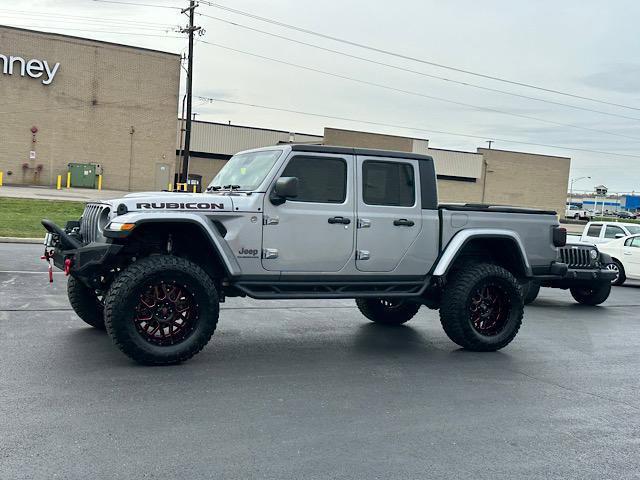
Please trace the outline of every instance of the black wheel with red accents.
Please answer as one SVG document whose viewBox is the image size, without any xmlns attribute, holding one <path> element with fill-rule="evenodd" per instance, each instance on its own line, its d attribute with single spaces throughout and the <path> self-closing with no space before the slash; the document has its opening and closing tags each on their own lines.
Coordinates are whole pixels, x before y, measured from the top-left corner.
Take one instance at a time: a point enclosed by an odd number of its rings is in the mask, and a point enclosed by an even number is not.
<svg viewBox="0 0 640 480">
<path fill-rule="evenodd" d="M 358 298 L 356 302 L 357 307 L 364 316 L 373 322 L 386 325 L 401 325 L 412 319 L 421 307 L 420 303 L 411 302 L 403 299 L 385 298 Z"/>
<path fill-rule="evenodd" d="M 114 281 L 105 298 L 105 325 L 115 344 L 127 355 L 139 363 L 158 365 L 174 364 L 187 360 L 200 351 L 208 343 L 216 328 L 219 310 L 219 303 L 215 284 L 209 275 L 197 265 L 183 258 L 167 255 L 155 255 L 137 261 L 124 270 Z"/>
<path fill-rule="evenodd" d="M 96 291 L 92 290 L 79 280 L 72 276 L 68 276 L 67 291 L 69 301 L 76 314 L 86 323 L 91 326 L 100 330 L 105 330 L 103 307 L 103 299 L 96 294 Z"/>
<path fill-rule="evenodd" d="M 466 349 L 476 351 L 493 351 L 503 348 L 515 338 L 521 325 L 524 310 L 520 284 L 512 274 L 501 266 L 480 263 L 469 265 L 452 273 L 444 290 L 440 312 L 441 323 L 447 335 L 452 341 Z"/>
</svg>

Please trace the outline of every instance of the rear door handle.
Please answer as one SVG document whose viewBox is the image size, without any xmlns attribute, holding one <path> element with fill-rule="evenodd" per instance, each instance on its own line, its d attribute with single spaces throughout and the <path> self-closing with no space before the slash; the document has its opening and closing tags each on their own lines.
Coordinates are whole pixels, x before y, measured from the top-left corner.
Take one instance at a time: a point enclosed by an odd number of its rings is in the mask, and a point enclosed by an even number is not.
<svg viewBox="0 0 640 480">
<path fill-rule="evenodd" d="M 328 223 L 331 224 L 344 224 L 346 225 L 351 223 L 351 219 L 340 216 L 336 216 L 328 219 Z"/>
<path fill-rule="evenodd" d="M 414 221 L 406 219 L 395 219 L 393 223 L 394 226 L 406 226 L 410 227 L 415 225 Z"/>
</svg>

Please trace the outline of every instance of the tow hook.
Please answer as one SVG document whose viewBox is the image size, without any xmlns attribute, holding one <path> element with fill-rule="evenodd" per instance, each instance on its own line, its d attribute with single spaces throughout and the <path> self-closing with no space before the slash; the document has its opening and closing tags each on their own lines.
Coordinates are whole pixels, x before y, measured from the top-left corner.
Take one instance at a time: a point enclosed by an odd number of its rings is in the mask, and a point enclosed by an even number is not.
<svg viewBox="0 0 640 480">
<path fill-rule="evenodd" d="M 72 264 L 72 260 L 70 258 L 66 258 L 64 262 L 64 270 L 65 276 L 69 276 Z"/>
<path fill-rule="evenodd" d="M 44 255 L 40 258 L 48 262 L 48 269 L 49 283 L 53 283 L 53 255 L 54 251 L 50 249 L 50 251 L 45 248 Z"/>
</svg>

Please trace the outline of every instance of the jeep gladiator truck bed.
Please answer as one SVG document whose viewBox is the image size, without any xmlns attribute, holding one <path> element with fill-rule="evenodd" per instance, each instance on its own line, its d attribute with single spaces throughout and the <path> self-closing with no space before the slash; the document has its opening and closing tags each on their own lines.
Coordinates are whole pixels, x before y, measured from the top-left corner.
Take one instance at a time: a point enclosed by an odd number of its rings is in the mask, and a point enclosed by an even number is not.
<svg viewBox="0 0 640 480">
<path fill-rule="evenodd" d="M 513 207 L 485 205 L 438 205 L 435 169 L 432 157 L 410 153 L 314 145 L 284 145 L 241 152 L 230 159 L 203 194 L 168 192 L 137 193 L 106 202 L 89 202 L 81 219 L 62 228 L 45 219 L 45 257 L 69 274 L 68 289 L 70 303 L 84 322 L 107 330 L 117 346 L 134 360 L 148 364 L 169 364 L 189 359 L 206 345 L 217 326 L 219 302 L 230 296 L 247 296 L 258 299 L 320 298 L 352 298 L 368 320 L 394 326 L 410 320 L 422 305 L 439 310 L 444 331 L 455 343 L 470 350 L 491 351 L 504 347 L 516 336 L 523 316 L 522 283 L 562 279 L 568 267 L 558 259 L 558 248 L 566 243 L 566 231 L 560 227 L 555 212 Z"/>
</svg>

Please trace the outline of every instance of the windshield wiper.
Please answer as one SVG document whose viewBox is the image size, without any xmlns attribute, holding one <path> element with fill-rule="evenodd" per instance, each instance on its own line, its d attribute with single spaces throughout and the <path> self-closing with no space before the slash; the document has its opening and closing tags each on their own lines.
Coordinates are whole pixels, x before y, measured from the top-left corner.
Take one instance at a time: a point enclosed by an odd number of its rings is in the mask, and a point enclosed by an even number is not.
<svg viewBox="0 0 640 480">
<path fill-rule="evenodd" d="M 242 187 L 239 185 L 234 184 L 231 184 L 223 186 L 224 189 L 233 190 L 239 189 Z"/>
<path fill-rule="evenodd" d="M 209 186 L 207 189 L 207 191 L 215 191 L 219 190 L 224 187 L 217 185 L 212 185 L 214 186 Z"/>
</svg>

